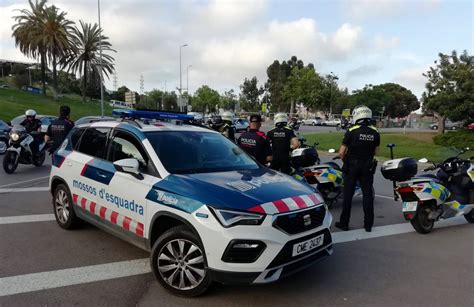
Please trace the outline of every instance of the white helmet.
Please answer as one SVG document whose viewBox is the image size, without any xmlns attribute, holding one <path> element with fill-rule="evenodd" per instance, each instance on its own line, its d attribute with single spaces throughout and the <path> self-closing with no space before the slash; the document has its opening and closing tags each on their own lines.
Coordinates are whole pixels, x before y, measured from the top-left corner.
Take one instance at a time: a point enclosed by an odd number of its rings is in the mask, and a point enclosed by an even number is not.
<svg viewBox="0 0 474 307">
<path fill-rule="evenodd" d="M 275 125 L 281 123 L 286 123 L 288 122 L 288 118 L 287 114 L 283 113 L 279 113 L 275 115 L 274 120 Z"/>
<path fill-rule="evenodd" d="M 234 116 L 232 112 L 228 111 L 222 113 L 221 117 L 223 121 L 228 121 L 233 122 Z"/>
<path fill-rule="evenodd" d="M 360 121 L 364 119 L 371 119 L 372 117 L 372 113 L 371 109 L 365 106 L 359 106 L 355 107 L 352 113 L 353 121 L 356 124 Z"/>
<path fill-rule="evenodd" d="M 36 115 L 36 111 L 32 109 L 28 109 L 30 110 L 26 110 L 25 115 L 25 116 L 29 117 L 32 116 L 30 117 L 35 117 Z"/>
</svg>

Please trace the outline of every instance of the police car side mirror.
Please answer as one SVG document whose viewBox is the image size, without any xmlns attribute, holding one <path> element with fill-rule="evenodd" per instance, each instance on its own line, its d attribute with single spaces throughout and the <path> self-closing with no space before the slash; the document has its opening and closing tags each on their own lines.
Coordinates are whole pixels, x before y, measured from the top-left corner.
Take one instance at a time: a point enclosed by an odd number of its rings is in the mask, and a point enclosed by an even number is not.
<svg viewBox="0 0 474 307">
<path fill-rule="evenodd" d="M 119 160 L 114 162 L 114 166 L 117 171 L 129 174 L 136 178 L 137 179 L 141 180 L 145 177 L 139 172 L 139 163 L 137 159 L 131 158 L 127 158 L 129 159 L 125 159 Z"/>
</svg>

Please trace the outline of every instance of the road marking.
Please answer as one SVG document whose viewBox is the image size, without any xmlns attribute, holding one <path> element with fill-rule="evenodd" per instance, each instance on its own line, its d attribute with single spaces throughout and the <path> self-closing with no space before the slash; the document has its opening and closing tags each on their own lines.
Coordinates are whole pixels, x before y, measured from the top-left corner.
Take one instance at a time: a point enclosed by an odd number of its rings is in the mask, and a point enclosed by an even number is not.
<svg viewBox="0 0 474 307">
<path fill-rule="evenodd" d="M 126 261 L 67 269 L 7 277 L 0 279 L 0 297 L 3 296 L 55 288 L 112 279 L 150 273 L 149 259 L 148 258 Z"/>
<path fill-rule="evenodd" d="M 363 229 L 358 229 L 349 231 L 333 232 L 332 235 L 333 239 L 333 243 L 341 243 L 387 236 L 402 234 L 414 232 L 415 231 L 412 225 L 408 222 L 406 223 L 397 224 L 374 227 L 371 232 L 367 232 Z M 449 219 L 440 221 L 435 223 L 435 228 L 442 228 L 452 226 L 462 225 L 467 223 L 463 216 L 453 218 Z"/>
<path fill-rule="evenodd" d="M 10 186 L 26 183 L 39 180 L 49 178 L 49 174 L 48 176 L 38 177 L 33 179 L 21 181 L 9 184 L 3 185 L 0 186 L 0 188 L 8 187 Z"/>
<path fill-rule="evenodd" d="M 49 187 L 29 187 L 27 188 L 0 188 L 0 194 L 7 193 L 11 193 L 28 192 L 36 192 L 49 191 Z"/>
<path fill-rule="evenodd" d="M 0 217 L 0 225 L 9 224 L 25 223 L 32 222 L 37 222 L 52 221 L 56 220 L 54 214 L 40 214 L 38 215 L 28 215 L 16 216 Z"/>
<path fill-rule="evenodd" d="M 387 199 L 394 200 L 393 196 L 387 196 L 375 194 L 375 198 L 376 197 Z"/>
<path fill-rule="evenodd" d="M 133 260 L 81 267 L 28 274 L 0 278 L 0 297 L 10 295 L 50 289 L 81 284 L 107 280 L 150 273 L 149 258 L 142 258 Z M 355 230 L 343 232 L 332 233 L 334 244 L 374 238 L 413 232 L 415 231 L 409 223 L 399 224 L 375 227 L 371 233 L 368 233 L 363 230 Z M 436 224 L 437 228 L 466 224 L 463 216 L 451 219 L 442 221 Z M 53 214 L 41 216 L 47 216 L 54 218 Z"/>
</svg>

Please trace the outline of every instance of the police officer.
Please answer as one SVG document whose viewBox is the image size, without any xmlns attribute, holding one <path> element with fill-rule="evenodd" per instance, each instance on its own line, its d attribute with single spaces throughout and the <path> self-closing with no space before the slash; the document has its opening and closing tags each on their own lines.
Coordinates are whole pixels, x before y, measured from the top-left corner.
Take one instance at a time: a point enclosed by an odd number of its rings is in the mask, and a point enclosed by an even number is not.
<svg viewBox="0 0 474 307">
<path fill-rule="evenodd" d="M 288 120 L 288 116 L 284 113 L 277 113 L 274 119 L 275 127 L 267 133 L 267 135 L 271 142 L 273 157 L 271 164 L 271 168 L 275 170 L 283 172 L 287 174 L 291 174 L 290 157 L 290 144 L 298 141 L 294 132 L 291 128 L 287 126 Z"/>
<path fill-rule="evenodd" d="M 47 132 L 45 138 L 46 143 L 53 141 L 51 146 L 50 151 L 52 153 L 58 149 L 70 131 L 74 127 L 74 123 L 70 119 L 70 108 L 67 106 L 61 106 L 59 112 L 59 118 L 53 121 L 48 127 Z"/>
<path fill-rule="evenodd" d="M 334 223 L 336 227 L 347 232 L 350 219 L 352 200 L 357 183 L 359 183 L 363 194 L 364 227 L 367 232 L 371 232 L 374 220 L 374 208 L 373 204 L 374 200 L 373 180 L 377 162 L 374 158 L 380 144 L 380 135 L 377 130 L 372 124 L 372 112 L 367 106 L 357 106 L 353 112 L 353 116 L 354 126 L 348 129 L 345 135 L 339 151 L 339 156 L 344 162 L 343 170 L 344 176 L 343 203 L 342 211 L 339 222 Z"/>
<path fill-rule="evenodd" d="M 25 114 L 26 118 L 19 124 L 23 126 L 24 126 L 26 130 L 33 137 L 34 141 L 29 145 L 33 155 L 34 155 L 38 154 L 39 150 L 40 139 L 41 133 L 41 121 L 35 118 L 37 114 L 35 110 L 30 109 L 25 112 Z"/>
<path fill-rule="evenodd" d="M 238 146 L 254 157 L 258 162 L 264 165 L 272 160 L 272 153 L 269 140 L 265 134 L 259 130 L 261 126 L 261 120 L 262 122 L 261 115 L 255 114 L 250 116 L 249 120 L 250 122 L 249 131 L 241 134 L 237 141 Z"/>
<path fill-rule="evenodd" d="M 210 128 L 221 133 L 223 135 L 232 141 L 235 142 L 235 136 L 233 124 L 233 114 L 230 112 L 225 112 L 220 116 L 213 116 L 212 115 L 210 125 L 209 123 Z"/>
</svg>

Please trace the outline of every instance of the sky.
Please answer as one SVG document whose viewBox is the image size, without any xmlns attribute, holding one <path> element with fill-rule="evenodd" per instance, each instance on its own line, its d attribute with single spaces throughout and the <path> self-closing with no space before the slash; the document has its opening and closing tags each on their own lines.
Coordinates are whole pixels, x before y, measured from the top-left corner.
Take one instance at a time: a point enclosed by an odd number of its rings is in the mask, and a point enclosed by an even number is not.
<svg viewBox="0 0 474 307">
<path fill-rule="evenodd" d="M 365 84 L 398 83 L 406 87 L 420 98 L 425 82 L 423 75 L 438 57 L 438 52 L 449 53 L 453 50 L 474 52 L 474 0 L 253 0 L 165 0 L 101 0 L 101 22 L 105 34 L 113 45 L 118 85 L 125 85 L 134 91 L 140 91 L 140 76 L 143 75 L 145 92 L 154 88 L 159 89 L 176 90 L 180 85 L 180 45 L 188 44 L 182 48 L 182 79 L 183 89 L 187 88 L 187 71 L 189 71 L 189 90 L 192 94 L 203 83 L 221 92 L 233 88 L 237 93 L 244 79 L 256 76 L 262 86 L 267 79 L 266 68 L 275 60 L 284 61 L 295 55 L 305 63 L 313 63 L 318 73 L 325 75 L 332 72 L 338 76 L 340 87 L 347 87 L 350 91 L 362 88 Z M 15 10 L 28 7 L 27 0 L 0 0 L 0 59 L 30 61 L 16 49 L 11 34 Z M 77 23 L 81 20 L 92 23 L 98 22 L 97 0 L 48 0 L 49 5 L 55 5 L 68 13 L 68 17 Z M 106 81 L 107 88 L 113 89 L 112 78 Z"/>
</svg>

